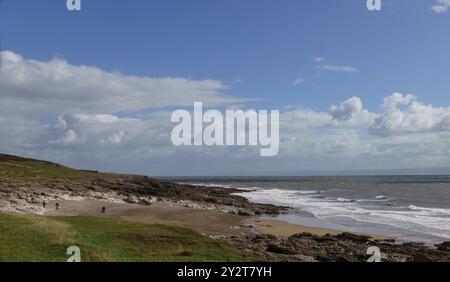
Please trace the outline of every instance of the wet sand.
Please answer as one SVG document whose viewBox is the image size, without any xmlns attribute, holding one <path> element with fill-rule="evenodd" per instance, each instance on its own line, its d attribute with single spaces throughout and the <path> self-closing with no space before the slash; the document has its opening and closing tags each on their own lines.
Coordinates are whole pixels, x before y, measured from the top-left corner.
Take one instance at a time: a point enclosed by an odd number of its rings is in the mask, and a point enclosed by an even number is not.
<svg viewBox="0 0 450 282">
<path fill-rule="evenodd" d="M 328 235 L 338 235 L 344 233 L 344 231 L 337 230 L 333 229 L 313 227 L 305 226 L 294 224 L 289 223 L 277 220 L 257 219 L 245 219 L 244 221 L 249 225 L 253 225 L 256 232 L 263 234 L 267 234 L 274 235 L 280 237 L 289 237 L 296 234 L 303 233 L 309 233 L 320 236 Z M 388 239 L 388 237 L 376 235 L 352 232 L 353 234 L 364 235 L 369 236 L 376 240 L 381 240 Z"/>
<path fill-rule="evenodd" d="M 52 201 L 47 203 L 46 216 L 109 216 L 128 221 L 149 224 L 153 224 L 172 225 L 192 229 L 208 235 L 239 235 L 242 231 L 239 226 L 243 218 L 237 215 L 221 213 L 214 210 L 207 210 L 187 208 L 166 203 L 160 203 L 150 206 L 145 206 L 133 204 L 119 203 L 114 203 L 92 200 L 86 200 L 84 201 L 59 201 L 60 207 L 57 211 L 55 207 L 56 202 Z M 101 213 L 102 207 L 106 207 L 106 214 Z"/>
<path fill-rule="evenodd" d="M 206 210 L 169 206 L 152 206 L 154 207 L 125 210 L 119 217 L 124 220 L 148 224 L 159 224 L 179 226 L 189 228 L 208 235 L 222 235 L 226 236 L 231 235 L 238 235 L 242 232 L 239 227 L 242 217 L 237 215 L 226 214 L 211 210 Z"/>
<path fill-rule="evenodd" d="M 322 236 L 327 234 L 336 235 L 343 233 L 343 231 L 340 231 L 331 229 L 311 227 L 293 224 L 287 223 L 282 221 L 274 220 L 268 220 L 250 219 L 246 221 L 248 225 L 254 225 L 257 232 L 264 234 L 269 234 L 282 237 L 288 237 L 300 233 L 311 233 L 317 235 Z"/>
<path fill-rule="evenodd" d="M 248 232 L 257 232 L 263 234 L 271 234 L 276 236 L 287 237 L 296 234 L 306 232 L 322 236 L 327 234 L 336 235 L 342 233 L 342 231 L 297 225 L 275 220 L 265 220 L 240 216 L 231 214 L 221 213 L 215 210 L 210 210 L 187 208 L 167 203 L 160 203 L 150 206 L 145 206 L 133 204 L 115 203 L 92 200 L 86 200 L 84 201 L 59 201 L 60 207 L 57 211 L 55 207 L 56 202 L 48 202 L 45 215 L 50 216 L 109 216 L 118 218 L 123 220 L 147 224 L 155 224 L 172 225 L 192 229 L 204 234 L 214 236 L 221 235 L 225 236 L 236 235 L 242 235 Z M 101 213 L 102 207 L 106 207 L 106 214 Z"/>
</svg>

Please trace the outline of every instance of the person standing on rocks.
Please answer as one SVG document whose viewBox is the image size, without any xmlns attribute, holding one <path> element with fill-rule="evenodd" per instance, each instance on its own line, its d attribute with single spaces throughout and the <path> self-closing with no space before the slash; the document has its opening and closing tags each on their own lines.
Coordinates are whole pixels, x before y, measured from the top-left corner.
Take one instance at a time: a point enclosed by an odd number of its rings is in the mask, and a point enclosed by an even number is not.
<svg viewBox="0 0 450 282">
<path fill-rule="evenodd" d="M 54 206 L 56 206 L 56 210 L 60 209 L 59 208 L 59 203 L 55 203 L 57 204 Z"/>
<path fill-rule="evenodd" d="M 44 210 L 46 207 L 46 203 L 47 202 L 43 201 L 43 206 Z"/>
<path fill-rule="evenodd" d="M 105 214 L 106 210 L 106 207 L 102 207 L 102 209 L 101 213 Z"/>
</svg>

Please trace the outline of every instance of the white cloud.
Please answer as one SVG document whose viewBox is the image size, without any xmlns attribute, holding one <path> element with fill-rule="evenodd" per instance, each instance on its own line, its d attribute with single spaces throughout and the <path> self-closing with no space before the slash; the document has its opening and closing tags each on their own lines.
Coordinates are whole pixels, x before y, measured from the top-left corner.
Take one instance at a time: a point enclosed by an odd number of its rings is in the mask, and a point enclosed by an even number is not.
<svg viewBox="0 0 450 282">
<path fill-rule="evenodd" d="M 360 71 L 356 68 L 351 66 L 343 66 L 326 64 L 324 65 L 319 65 L 318 68 L 323 70 L 339 72 L 354 73 Z"/>
<path fill-rule="evenodd" d="M 356 97 L 352 97 L 342 102 L 339 106 L 335 106 L 335 105 L 330 108 L 330 113 L 334 121 L 355 125 L 367 125 L 373 123 L 374 119 L 376 118 L 377 114 L 369 112 L 368 110 L 363 108 L 363 103 L 360 98 Z"/>
<path fill-rule="evenodd" d="M 239 164 L 251 162 L 259 163 L 253 169 L 251 173 L 259 173 L 263 171 L 284 170 L 290 171 L 294 162 L 299 169 L 355 169 L 391 168 L 422 166 L 438 166 L 450 161 L 450 110 L 446 108 L 438 108 L 418 102 L 417 97 L 395 93 L 384 99 L 382 113 L 372 113 L 365 109 L 360 97 L 352 97 L 331 108 L 330 112 L 319 112 L 303 107 L 288 107 L 281 112 L 281 132 L 280 155 L 274 160 L 268 161 L 258 158 L 258 150 L 252 147 L 173 147 L 169 137 L 173 126 L 170 122 L 170 112 L 159 111 L 132 118 L 108 114 L 69 114 L 59 116 L 53 123 L 40 125 L 39 130 L 33 130 L 28 133 L 19 132 L 17 140 L 27 140 L 15 147 L 30 155 L 38 152 L 40 156 L 50 156 L 50 159 L 72 164 L 77 160 L 79 165 L 92 165 L 87 168 L 115 169 L 125 171 L 133 168 L 133 172 L 143 172 L 156 174 L 183 173 L 199 174 L 198 169 L 205 173 L 236 173 L 247 172 L 249 168 Z M 210 163 L 220 163 L 220 171 L 213 171 Z M 189 163 L 200 158 L 204 161 L 197 161 L 196 170 Z"/>
<path fill-rule="evenodd" d="M 220 81 L 212 80 L 194 80 L 183 78 L 159 78 L 125 75 L 115 72 L 111 72 L 89 66 L 76 66 L 60 59 L 54 59 L 47 62 L 25 59 L 19 55 L 9 51 L 4 51 L 0 53 L 2 64 L 0 71 L 0 92 L 2 96 L 0 102 L 4 111 L 10 109 L 16 113 L 37 114 L 45 112 L 49 114 L 86 113 L 109 113 L 125 111 L 135 111 L 148 108 L 155 108 L 167 106 L 182 106 L 191 105 L 195 101 L 201 101 L 206 105 L 216 105 L 242 102 L 246 100 L 238 98 L 226 96 L 222 93 L 227 89 Z"/>
<path fill-rule="evenodd" d="M 50 139 L 49 144 L 56 145 L 67 145 L 75 143 L 77 141 L 78 137 L 75 131 L 71 129 L 68 129 L 70 130 L 65 131 L 63 135 L 59 138 L 55 140 L 51 140 Z"/>
<path fill-rule="evenodd" d="M 108 145 L 115 146 L 129 142 L 135 142 L 144 135 L 150 138 L 141 142 L 138 146 L 147 146 L 154 145 L 158 134 L 155 133 L 162 127 L 163 121 L 157 114 L 151 115 L 146 118 L 122 118 L 112 115 L 76 114 L 78 115 L 67 115 L 58 117 L 67 125 L 64 129 L 57 125 L 48 127 L 48 135 L 59 135 L 66 136 L 68 132 L 74 132 L 71 135 L 79 136 L 78 140 L 88 147 L 100 147 Z M 151 139 L 149 134 L 157 135 Z"/>
<path fill-rule="evenodd" d="M 321 57 L 315 57 L 314 60 L 315 61 L 318 63 L 323 63 L 321 62 L 325 61 L 325 58 Z"/>
<path fill-rule="evenodd" d="M 438 14 L 440 14 L 448 11 L 450 7 L 450 0 L 437 0 L 436 4 L 431 7 L 431 10 Z"/>
<path fill-rule="evenodd" d="M 304 81 L 305 80 L 301 77 L 298 77 L 295 81 L 294 79 L 293 85 L 298 85 L 303 83 Z"/>
<path fill-rule="evenodd" d="M 394 93 L 383 100 L 381 113 L 373 113 L 366 110 L 360 98 L 353 97 L 344 101 L 336 106 L 332 106 L 329 113 L 323 112 L 317 112 L 303 107 L 289 108 L 282 113 L 281 120 L 281 159 L 290 164 L 295 163 L 298 169 L 311 170 L 338 169 L 377 169 L 448 166 L 450 162 L 450 108 L 442 107 L 435 107 L 419 102 L 417 96 Z"/>
<path fill-rule="evenodd" d="M 311 110 L 304 107 L 290 107 L 281 113 L 280 117 L 281 127 L 286 128 L 293 132 L 303 129 L 314 127 L 321 127 L 330 125 L 332 122 L 332 117 L 327 113 L 323 112 L 319 112 Z"/>
<path fill-rule="evenodd" d="M 94 67 L 74 66 L 60 60 L 45 62 L 27 60 L 11 52 L 2 52 L 3 64 L 0 79 L 0 151 L 43 158 L 83 168 L 109 170 L 157 175 L 168 174 L 245 174 L 290 171 L 294 169 L 351 169 L 392 168 L 422 166 L 444 166 L 450 164 L 450 107 L 438 107 L 421 102 L 417 96 L 395 93 L 383 99 L 381 111 L 370 112 L 359 97 L 351 97 L 331 107 L 329 112 L 319 111 L 302 106 L 287 107 L 281 111 L 280 121 L 281 139 L 279 157 L 265 161 L 259 157 L 259 149 L 252 147 L 173 147 L 169 137 L 173 126 L 170 122 L 171 112 L 156 108 L 169 104 L 177 106 L 190 105 L 190 100 L 199 98 L 209 100 L 211 104 L 225 104 L 233 109 L 232 102 L 242 108 L 242 99 L 225 96 L 222 92 L 226 87 L 219 82 L 211 80 L 197 81 L 185 79 L 134 77 L 104 71 Z M 157 109 L 136 114 L 117 114 L 117 112 L 134 111 L 151 106 Z"/>
<path fill-rule="evenodd" d="M 343 65 L 338 65 L 327 63 L 326 59 L 321 57 L 317 57 L 313 60 L 317 63 L 316 68 L 321 70 L 337 72 L 350 73 L 360 72 L 359 71 L 359 69 L 355 67 Z"/>
<path fill-rule="evenodd" d="M 450 131 L 450 107 L 435 107 L 431 105 L 427 105 L 417 100 L 417 97 L 410 95 L 403 95 L 399 93 L 394 93 L 394 94 L 384 99 L 384 107 L 386 110 L 382 115 L 376 118 L 374 124 L 370 127 L 370 131 L 375 134 L 384 136 L 435 131 L 438 132 Z M 401 105 L 406 108 L 402 110 Z"/>
<path fill-rule="evenodd" d="M 307 159 L 320 159 L 324 161 L 335 158 L 336 163 L 348 160 L 365 159 L 369 165 L 372 160 L 385 159 L 395 154 L 397 163 L 402 163 L 413 156 L 423 161 L 423 154 L 435 155 L 450 148 L 449 136 L 444 133 L 450 131 L 450 111 L 446 108 L 437 108 L 418 102 L 415 96 L 395 93 L 384 99 L 383 107 L 384 112 L 372 113 L 365 109 L 360 98 L 352 97 L 331 108 L 330 112 L 319 112 L 303 107 L 291 107 L 284 110 L 281 115 L 281 146 L 280 163 L 292 158 Z M 235 159 L 251 159 L 255 157 L 254 148 L 203 148 L 175 148 L 171 145 L 169 134 L 173 126 L 169 123 L 170 112 L 157 112 L 138 118 L 122 118 L 112 115 L 68 115 L 59 117 L 53 125 L 47 126 L 43 138 L 35 140 L 34 146 L 45 151 L 61 150 L 77 152 L 81 149 L 89 157 L 95 156 L 99 157 L 103 154 L 126 155 L 130 158 L 153 158 L 158 155 L 176 159 L 190 152 L 210 158 L 220 157 L 225 162 Z M 375 135 L 365 134 L 367 129 Z M 44 141 L 50 138 L 49 143 Z"/>
<path fill-rule="evenodd" d="M 330 127 L 348 127 L 354 126 L 363 127 L 372 124 L 377 116 L 377 114 L 369 112 L 367 109 L 364 109 L 361 99 L 357 97 L 352 97 L 340 103 L 340 106 L 331 106 L 330 112 L 319 112 L 303 107 L 289 107 L 284 111 L 282 113 L 281 118 L 282 126 L 295 130 L 311 128 Z"/>
<path fill-rule="evenodd" d="M 407 105 L 411 103 L 412 101 L 417 100 L 416 96 L 410 94 L 404 95 L 400 93 L 394 92 L 393 94 L 389 96 L 384 98 L 383 107 L 387 110 L 394 110 L 398 108 L 399 106 L 403 105 Z"/>
<path fill-rule="evenodd" d="M 353 97 L 341 103 L 340 106 L 332 106 L 330 110 L 333 117 L 333 119 L 340 121 L 345 121 L 349 120 L 353 118 L 363 110 L 363 105 L 361 99 L 357 97 Z"/>
</svg>

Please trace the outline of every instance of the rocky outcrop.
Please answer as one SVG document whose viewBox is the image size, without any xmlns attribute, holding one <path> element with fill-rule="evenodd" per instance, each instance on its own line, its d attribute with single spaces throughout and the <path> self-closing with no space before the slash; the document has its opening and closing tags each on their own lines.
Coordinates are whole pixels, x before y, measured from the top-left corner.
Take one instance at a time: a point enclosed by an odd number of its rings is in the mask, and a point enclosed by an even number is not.
<svg viewBox="0 0 450 282">
<path fill-rule="evenodd" d="M 258 261 L 285 261 L 308 262 L 318 261 L 323 262 L 366 262 L 371 256 L 368 252 L 369 247 L 378 247 L 381 252 L 381 261 L 388 262 L 446 262 L 450 261 L 450 242 L 443 243 L 432 248 L 416 243 L 396 244 L 390 240 L 374 240 L 367 236 L 345 233 L 338 235 L 331 235 L 319 236 L 308 233 L 300 233 L 287 238 L 282 238 L 271 235 L 265 235 L 255 234 L 240 237 L 236 236 L 228 238 L 229 243 L 246 254 L 250 257 Z"/>
<path fill-rule="evenodd" d="M 125 197 L 123 201 L 130 204 L 136 204 L 148 206 L 153 205 L 156 201 L 157 200 L 151 197 L 145 197 L 134 195 L 131 194 L 126 197 Z"/>
</svg>

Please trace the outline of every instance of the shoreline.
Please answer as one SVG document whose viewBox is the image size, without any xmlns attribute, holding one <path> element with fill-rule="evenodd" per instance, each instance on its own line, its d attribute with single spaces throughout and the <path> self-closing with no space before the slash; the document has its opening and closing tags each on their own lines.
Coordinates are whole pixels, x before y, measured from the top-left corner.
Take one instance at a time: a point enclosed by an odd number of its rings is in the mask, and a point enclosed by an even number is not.
<svg viewBox="0 0 450 282">
<path fill-rule="evenodd" d="M 230 236 L 236 236 L 246 234 L 267 234 L 282 237 L 288 237 L 300 233 L 309 233 L 320 236 L 328 234 L 335 235 L 345 233 L 345 230 L 339 230 L 294 224 L 274 219 L 265 219 L 224 213 L 216 210 L 203 209 L 187 207 L 176 203 L 164 202 L 166 203 L 156 203 L 149 206 L 144 206 L 136 204 L 119 203 L 95 200 L 69 201 L 50 201 L 46 203 L 48 207 L 43 214 L 45 216 L 106 216 L 113 217 L 129 221 L 148 224 L 154 224 L 171 225 L 188 228 L 195 230 L 206 235 L 223 237 Z M 380 240 L 385 237 L 368 234 L 363 234 Z M 105 215 L 100 212 L 103 206 L 107 209 Z M 54 209 L 57 202 L 60 206 L 58 210 Z"/>
<path fill-rule="evenodd" d="M 261 234 L 267 234 L 276 236 L 281 237 L 289 237 L 301 233 L 309 233 L 320 236 L 324 236 L 328 234 L 334 235 L 338 235 L 347 232 L 343 230 L 341 230 L 324 228 L 295 224 L 280 220 L 274 219 L 259 219 L 250 219 L 244 220 L 249 224 L 255 226 L 256 231 Z M 377 236 L 369 234 L 364 234 L 375 238 L 382 238 Z"/>
<path fill-rule="evenodd" d="M 394 240 L 374 236 L 324 228 L 311 227 L 292 224 L 276 220 L 261 219 L 260 216 L 279 216 L 288 212 L 290 208 L 266 204 L 252 203 L 245 197 L 233 195 L 241 190 L 226 188 L 185 185 L 161 181 L 143 176 L 93 174 L 82 178 L 49 178 L 39 177 L 3 178 L 0 184 L 0 211 L 19 214 L 31 214 L 47 216 L 111 217 L 116 219 L 152 225 L 178 226 L 188 228 L 211 238 L 227 241 L 229 245 L 254 261 L 265 261 L 269 262 L 286 261 L 306 262 L 311 261 L 367 261 L 367 247 L 378 246 L 385 255 L 384 261 L 450 261 L 450 241 L 431 248 L 419 243 L 410 243 L 400 244 Z M 46 209 L 41 205 L 46 201 Z M 58 202 L 60 209 L 55 209 Z M 107 210 L 102 213 L 103 206 Z"/>
<path fill-rule="evenodd" d="M 67 216 L 110 217 L 132 222 L 142 223 L 151 225 L 156 224 L 177 226 L 191 229 L 208 236 L 226 236 L 239 235 L 238 228 L 231 228 L 240 226 L 243 216 L 220 212 L 216 210 L 208 209 L 191 208 L 178 203 L 164 202 L 159 202 L 146 206 L 138 204 L 108 202 L 96 200 L 85 200 L 83 201 L 48 201 L 49 207 L 44 214 L 44 216 Z M 60 208 L 56 211 L 55 207 L 56 202 L 60 204 Z M 106 213 L 101 213 L 102 207 L 106 207 Z"/>
<path fill-rule="evenodd" d="M 73 201 L 78 202 L 101 201 L 107 204 L 132 204 L 143 209 L 150 207 L 163 206 L 173 209 L 185 208 L 185 212 L 195 210 L 200 214 L 199 210 L 215 211 L 219 214 L 238 216 L 242 222 L 236 224 L 236 217 L 234 217 L 234 226 L 246 226 L 246 232 L 249 225 L 253 226 L 252 232 L 287 237 L 299 233 L 306 232 L 321 236 L 328 234 L 335 235 L 346 232 L 356 234 L 367 234 L 375 238 L 400 238 L 391 234 L 373 232 L 362 230 L 352 230 L 311 224 L 308 220 L 301 222 L 294 222 L 287 220 L 285 216 L 292 215 L 291 208 L 267 204 L 255 203 L 240 194 L 251 191 L 231 188 L 182 184 L 161 181 L 143 176 L 119 175 L 107 178 L 100 174 L 94 178 L 80 179 L 61 179 L 29 178 L 22 179 L 17 183 L 11 179 L 6 182 L 10 187 L 14 184 L 24 185 L 24 180 L 32 180 L 36 186 L 29 191 L 25 191 L 23 186 L 17 188 L 15 196 L 11 195 L 12 189 L 8 189 L 5 206 L 0 197 L 0 212 L 45 215 L 41 205 L 42 201 L 50 202 L 55 201 Z M 155 219 L 151 221 L 145 216 L 133 213 L 137 212 L 129 211 L 130 215 L 124 215 L 124 217 L 147 222 L 161 222 Z M 444 238 L 438 241 L 428 242 L 416 239 L 406 240 L 398 240 L 399 243 L 408 242 L 422 242 L 429 245 L 445 242 Z M 182 219 L 178 219 L 172 222 L 166 220 L 167 224 L 181 222 L 183 227 L 189 227 Z M 76 184 L 77 190 L 66 188 Z M 0 196 L 5 194 L 0 184 Z M 214 232 L 219 236 L 225 236 L 219 232 Z M 230 234 L 222 228 L 221 231 L 226 234 Z M 175 211 L 165 212 L 174 215 Z M 264 224 L 256 223 L 263 220 Z M 200 233 L 206 228 L 200 228 Z M 64 189 L 57 188 L 64 185 Z M 129 182 L 134 185 L 129 187 Z M 87 215 L 97 215 L 91 213 Z M 258 220 L 254 220 L 255 216 Z"/>
<path fill-rule="evenodd" d="M 266 262 L 294 261 L 299 262 L 332 262 L 336 261 L 359 262 L 368 260 L 367 249 L 371 246 L 378 246 L 383 254 L 383 261 L 392 262 L 423 261 L 450 261 L 450 242 L 444 243 L 434 248 L 430 248 L 419 243 L 412 243 L 398 244 L 395 240 L 322 228 L 317 228 L 297 225 L 275 220 L 267 220 L 246 216 L 227 213 L 214 209 L 204 209 L 187 207 L 180 203 L 170 202 L 158 202 L 147 205 L 96 200 L 84 200 L 48 201 L 44 216 L 77 217 L 109 217 L 127 221 L 152 225 L 162 225 L 184 227 L 198 232 L 213 239 L 224 240 L 232 247 L 253 261 Z M 103 206 L 107 208 L 105 214 L 100 213 Z M 56 203 L 59 203 L 59 209 L 56 209 Z M 39 204 L 35 203 L 36 209 Z"/>
<path fill-rule="evenodd" d="M 3 178 L 0 184 L 0 210 L 5 212 L 39 214 L 44 211 L 37 204 L 45 201 L 84 200 L 88 199 L 122 203 L 138 204 L 144 206 L 152 205 L 158 202 L 166 202 L 180 204 L 187 207 L 211 210 L 217 210 L 221 212 L 245 216 L 265 215 L 275 215 L 287 213 L 288 207 L 266 204 L 252 203 L 247 198 L 233 194 L 241 190 L 216 187 L 194 186 L 161 181 L 144 176 L 122 175 L 110 175 L 94 174 L 81 178 L 69 178 L 65 179 L 41 177 Z"/>
</svg>

